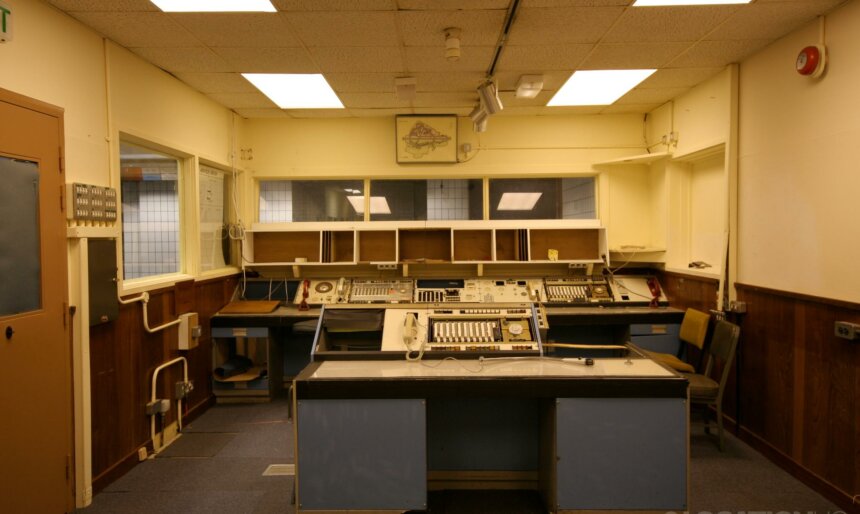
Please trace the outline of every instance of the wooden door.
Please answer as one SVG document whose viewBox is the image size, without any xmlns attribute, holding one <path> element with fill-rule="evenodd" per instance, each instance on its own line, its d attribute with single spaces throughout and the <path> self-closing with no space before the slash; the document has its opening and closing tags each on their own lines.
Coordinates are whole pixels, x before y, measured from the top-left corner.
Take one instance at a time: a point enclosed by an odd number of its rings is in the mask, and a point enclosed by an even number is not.
<svg viewBox="0 0 860 514">
<path fill-rule="evenodd" d="M 0 414 L 0 512 L 71 512 L 73 504 L 71 357 L 67 300 L 67 251 L 61 191 L 64 183 L 62 164 L 63 138 L 63 110 L 0 89 L 0 246 Z"/>
</svg>

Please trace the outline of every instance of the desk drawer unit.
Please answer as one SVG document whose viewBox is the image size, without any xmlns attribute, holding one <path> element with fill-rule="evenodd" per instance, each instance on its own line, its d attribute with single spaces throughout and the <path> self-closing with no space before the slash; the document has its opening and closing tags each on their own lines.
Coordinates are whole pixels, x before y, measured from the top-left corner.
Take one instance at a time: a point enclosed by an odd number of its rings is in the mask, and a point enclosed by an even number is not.
<svg viewBox="0 0 860 514">
<path fill-rule="evenodd" d="M 679 337 L 680 324 L 649 324 L 630 324 L 630 330 L 631 342 L 643 349 L 668 354 L 677 355 L 681 349 Z"/>
</svg>

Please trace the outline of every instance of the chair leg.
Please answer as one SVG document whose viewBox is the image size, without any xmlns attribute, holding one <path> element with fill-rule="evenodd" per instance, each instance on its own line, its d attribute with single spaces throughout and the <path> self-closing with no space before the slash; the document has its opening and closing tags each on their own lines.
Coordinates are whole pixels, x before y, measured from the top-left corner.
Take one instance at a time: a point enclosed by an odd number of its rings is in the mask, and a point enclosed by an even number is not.
<svg viewBox="0 0 860 514">
<path fill-rule="evenodd" d="M 703 408 L 703 413 L 704 431 L 706 434 L 710 434 L 709 417 L 709 405 L 705 404 Z"/>
<path fill-rule="evenodd" d="M 719 439 L 719 448 L 720 452 L 724 452 L 724 438 L 723 421 L 721 405 L 717 404 L 717 419 Z"/>
</svg>

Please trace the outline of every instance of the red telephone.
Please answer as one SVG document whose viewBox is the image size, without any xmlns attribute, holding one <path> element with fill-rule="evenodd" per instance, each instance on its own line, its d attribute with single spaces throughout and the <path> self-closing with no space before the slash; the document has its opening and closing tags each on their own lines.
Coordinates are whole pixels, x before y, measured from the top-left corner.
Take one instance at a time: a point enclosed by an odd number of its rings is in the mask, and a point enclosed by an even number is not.
<svg viewBox="0 0 860 514">
<path fill-rule="evenodd" d="M 659 299 L 661 295 L 661 288 L 655 277 L 649 277 L 646 281 L 652 296 L 649 306 L 654 308 L 658 307 L 659 303 Z"/>
<path fill-rule="evenodd" d="M 299 305 L 298 309 L 301 311 L 305 311 L 309 310 L 309 306 L 307 302 L 307 299 L 309 295 L 309 287 L 310 281 L 306 279 L 302 283 L 302 299 Z"/>
</svg>

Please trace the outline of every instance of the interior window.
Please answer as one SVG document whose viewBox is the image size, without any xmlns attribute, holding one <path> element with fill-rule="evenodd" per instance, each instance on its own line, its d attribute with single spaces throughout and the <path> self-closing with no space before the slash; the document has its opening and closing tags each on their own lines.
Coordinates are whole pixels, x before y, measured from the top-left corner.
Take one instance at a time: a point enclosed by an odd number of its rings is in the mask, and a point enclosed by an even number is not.
<svg viewBox="0 0 860 514">
<path fill-rule="evenodd" d="M 594 177 L 578 177 L 574 178 L 510 179 L 490 179 L 489 184 L 490 219 L 596 219 L 595 182 Z"/>
<path fill-rule="evenodd" d="M 180 201 L 179 197 L 180 165 L 176 157 L 132 143 L 121 142 L 120 148 L 121 168 L 121 188 L 124 279 L 133 279 L 180 272 Z"/>
</svg>

